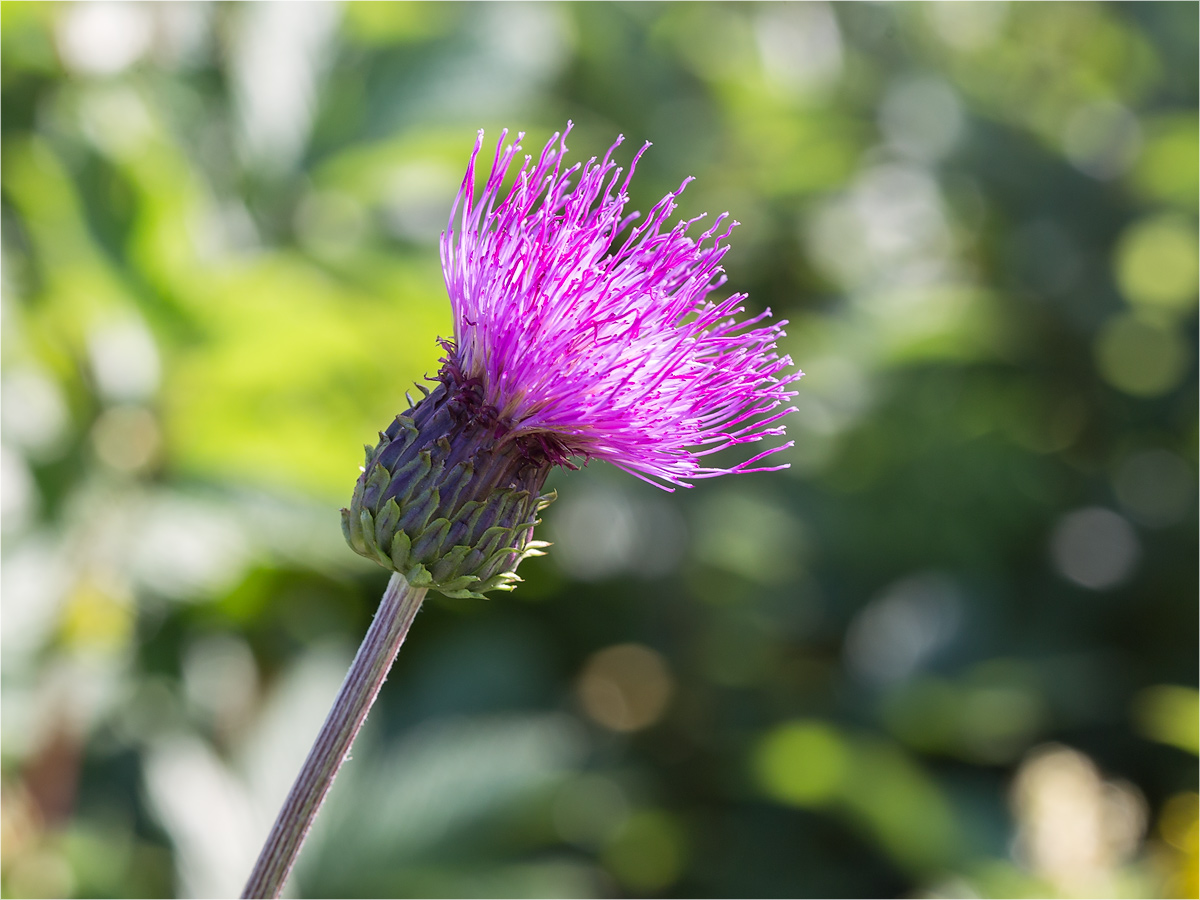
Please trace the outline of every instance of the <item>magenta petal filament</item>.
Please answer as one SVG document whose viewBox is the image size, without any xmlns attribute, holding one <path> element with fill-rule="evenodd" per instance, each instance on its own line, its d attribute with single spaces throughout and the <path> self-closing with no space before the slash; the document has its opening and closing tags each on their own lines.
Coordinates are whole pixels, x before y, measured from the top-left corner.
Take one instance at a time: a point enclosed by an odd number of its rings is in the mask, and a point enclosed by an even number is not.
<svg viewBox="0 0 1200 900">
<path fill-rule="evenodd" d="M 464 379 L 479 385 L 483 401 L 495 411 L 508 439 L 543 439 L 575 456 L 601 459 L 668 490 L 699 478 L 787 467 L 756 465 L 791 444 L 777 445 L 727 469 L 703 464 L 706 456 L 734 446 L 785 433 L 780 421 L 792 408 L 780 408 L 795 392 L 786 387 L 803 375 L 775 347 L 786 321 L 767 323 L 771 311 L 744 319 L 744 293 L 715 300 L 711 295 L 726 282 L 721 263 L 734 222 L 724 213 L 696 238 L 697 221 L 668 221 L 688 180 L 656 204 L 645 218 L 625 212 L 628 185 L 646 144 L 624 172 L 611 158 L 624 139 L 619 138 L 602 159 L 565 166 L 569 126 L 547 143 L 536 162 L 527 155 L 506 195 L 501 192 L 523 138 L 506 146 L 503 131 L 483 190 L 475 196 L 476 163 L 484 141 L 480 131 L 440 249 L 455 325 L 445 362 Z"/>
</svg>

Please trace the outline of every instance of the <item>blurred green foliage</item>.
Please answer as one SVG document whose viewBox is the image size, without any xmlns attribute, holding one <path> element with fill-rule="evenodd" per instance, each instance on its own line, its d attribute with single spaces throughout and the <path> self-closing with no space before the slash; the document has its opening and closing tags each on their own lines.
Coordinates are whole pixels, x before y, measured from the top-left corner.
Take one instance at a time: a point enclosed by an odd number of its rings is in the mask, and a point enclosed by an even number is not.
<svg viewBox="0 0 1200 900">
<path fill-rule="evenodd" d="M 803 369 L 786 472 L 728 478 L 669 496 L 599 465 L 553 477 L 561 498 L 545 515 L 551 556 L 526 564 L 518 592 L 491 602 L 430 599 L 298 865 L 294 888 L 303 896 L 1197 896 L 1197 5 L 1188 3 L 945 4 L 702 3 L 0 4 L 3 300 L 3 892 L 5 896 L 227 896 L 236 893 L 369 620 L 386 578 L 342 545 L 336 509 L 349 498 L 364 444 L 405 407 L 404 390 L 434 370 L 450 321 L 435 247 L 477 128 L 525 130 L 534 149 L 571 118 L 576 159 L 603 152 L 617 133 L 653 142 L 632 191 L 642 210 L 693 174 L 681 214 L 731 212 L 741 223 L 726 262 L 731 286 L 791 321 L 786 347 Z"/>
</svg>

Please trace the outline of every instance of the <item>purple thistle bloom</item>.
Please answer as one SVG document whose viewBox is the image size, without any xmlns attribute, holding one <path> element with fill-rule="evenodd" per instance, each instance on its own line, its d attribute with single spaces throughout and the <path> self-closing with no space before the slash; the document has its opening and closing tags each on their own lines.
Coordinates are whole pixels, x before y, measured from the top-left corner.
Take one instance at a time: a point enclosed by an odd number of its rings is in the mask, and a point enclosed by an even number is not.
<svg viewBox="0 0 1200 900">
<path fill-rule="evenodd" d="M 519 146 L 502 135 L 483 192 L 475 198 L 475 168 L 484 135 L 480 132 L 442 244 L 443 263 L 456 329 L 434 387 L 393 421 L 371 448 L 342 521 L 347 540 L 355 551 L 403 575 L 410 587 L 428 587 L 459 598 L 512 588 L 518 563 L 545 545 L 532 539 L 539 513 L 554 497 L 542 489 L 554 465 L 572 466 L 574 457 L 603 459 L 666 490 L 717 475 L 784 468 L 757 464 L 790 444 L 770 448 L 726 469 L 703 464 L 705 456 L 781 433 L 789 384 L 801 376 L 774 348 L 784 323 L 763 324 L 771 312 L 742 320 L 744 294 L 709 299 L 725 281 L 720 264 L 732 223 L 724 214 L 696 239 L 687 234 L 696 221 L 667 223 L 685 183 L 658 203 L 643 222 L 624 212 L 635 159 L 627 176 L 611 159 L 620 139 L 602 160 L 564 167 L 565 135 L 552 137 L 535 165 L 528 156 L 506 196 L 500 193 Z"/>
<path fill-rule="evenodd" d="M 535 165 L 529 155 L 504 199 L 500 192 L 524 134 L 506 148 L 503 131 L 483 192 L 475 197 L 476 162 L 484 141 L 481 129 L 441 244 L 442 261 L 456 326 L 445 364 L 461 382 L 472 384 L 496 416 L 498 441 L 539 442 L 556 463 L 567 464 L 570 456 L 601 459 L 661 487 L 690 485 L 689 480 L 732 473 L 786 468 L 754 464 L 792 444 L 773 447 L 727 469 L 704 465 L 702 458 L 730 447 L 785 433 L 778 421 L 794 408 L 778 409 L 794 392 L 786 388 L 803 374 L 786 372 L 792 360 L 775 352 L 784 322 L 764 324 L 771 312 L 742 320 L 744 293 L 714 301 L 709 295 L 726 281 L 720 262 L 728 248 L 723 243 L 736 223 L 722 213 L 698 239 L 687 235 L 698 220 L 667 222 L 690 178 L 656 204 L 644 221 L 625 213 L 628 186 L 646 143 L 624 174 L 611 157 L 624 138 L 619 137 L 602 160 L 564 167 L 568 127 L 548 142 Z"/>
<path fill-rule="evenodd" d="M 697 239 L 687 235 L 697 220 L 667 224 L 685 183 L 658 202 L 640 225 L 637 214 L 626 215 L 627 188 L 644 146 L 625 174 L 611 159 L 620 137 L 601 161 L 563 168 L 568 129 L 549 140 L 536 164 L 527 157 L 507 195 L 499 196 L 521 139 L 505 148 L 503 132 L 483 191 L 477 201 L 473 183 L 484 132 L 479 135 L 442 241 L 442 260 L 456 328 L 434 385 L 365 447 L 365 464 L 340 519 L 350 548 L 394 572 L 377 614 L 256 864 L 243 897 L 278 896 L 314 816 L 375 697 L 428 589 L 461 599 L 514 589 L 519 563 L 548 545 L 533 538 L 539 514 L 555 497 L 542 491 L 554 465 L 572 465 L 571 457 L 599 458 L 669 491 L 691 479 L 784 467 L 752 466 L 790 444 L 773 447 L 727 469 L 701 464 L 704 457 L 730 447 L 783 434 L 781 404 L 795 394 L 786 387 L 802 375 L 774 347 L 785 323 L 762 324 L 771 312 L 739 321 L 745 294 L 714 301 L 709 295 L 723 284 L 723 243 L 736 223 L 722 215 Z"/>
</svg>

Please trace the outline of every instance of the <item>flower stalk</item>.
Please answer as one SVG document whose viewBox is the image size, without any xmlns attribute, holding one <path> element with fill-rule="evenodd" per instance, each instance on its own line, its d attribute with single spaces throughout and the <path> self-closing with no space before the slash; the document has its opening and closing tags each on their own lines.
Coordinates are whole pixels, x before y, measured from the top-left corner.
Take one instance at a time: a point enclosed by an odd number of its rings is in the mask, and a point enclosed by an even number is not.
<svg viewBox="0 0 1200 900">
<path fill-rule="evenodd" d="M 461 599 L 514 588 L 518 563 L 548 545 L 533 539 L 538 514 L 555 496 L 542 490 L 550 470 L 598 458 L 668 491 L 720 475 L 787 468 L 760 462 L 792 444 L 773 445 L 725 469 L 707 459 L 723 450 L 783 435 L 791 384 L 802 376 L 776 348 L 785 321 L 770 322 L 770 310 L 746 318 L 745 295 L 711 296 L 726 282 L 721 263 L 734 222 L 723 213 L 701 234 L 688 233 L 699 219 L 670 223 L 686 181 L 656 204 L 644 219 L 626 212 L 628 185 L 646 144 L 624 171 L 613 159 L 620 137 L 601 160 L 565 166 L 567 125 L 545 145 L 537 161 L 527 155 L 507 193 L 503 189 L 521 144 L 502 135 L 482 191 L 476 192 L 476 166 L 484 141 L 480 131 L 441 243 L 443 270 L 454 316 L 454 337 L 441 341 L 445 354 L 434 388 L 394 420 L 367 454 L 349 506 L 342 511 L 343 530 L 350 548 L 394 572 L 381 606 L 254 869 L 243 897 L 278 897 L 314 818 L 395 658 L 427 589 Z"/>
<path fill-rule="evenodd" d="M 275 822 L 242 894 L 242 898 L 275 898 L 279 897 L 313 821 L 381 688 L 428 589 L 410 586 L 401 574 L 393 573 L 378 609 L 335 700 Z"/>
</svg>

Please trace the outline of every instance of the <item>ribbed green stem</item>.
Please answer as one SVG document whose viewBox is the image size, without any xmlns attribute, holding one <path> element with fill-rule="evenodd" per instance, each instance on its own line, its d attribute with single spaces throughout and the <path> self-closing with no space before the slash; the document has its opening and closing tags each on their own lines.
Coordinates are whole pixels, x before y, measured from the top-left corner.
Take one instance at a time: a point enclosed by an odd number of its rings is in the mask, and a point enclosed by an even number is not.
<svg viewBox="0 0 1200 900">
<path fill-rule="evenodd" d="M 278 898 L 320 807 L 384 682 L 426 593 L 425 588 L 412 588 L 400 574 L 393 574 L 371 625 L 348 672 L 331 709 L 270 833 L 242 894 L 242 898 Z"/>
</svg>

